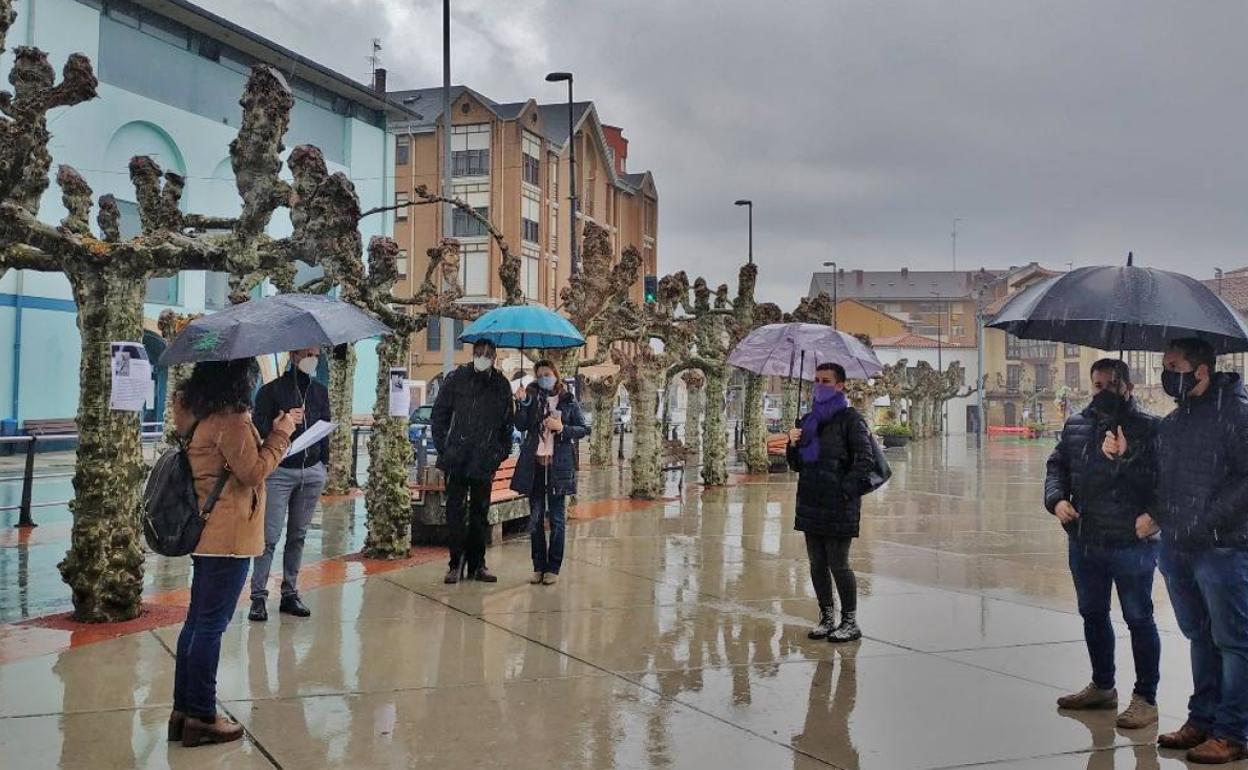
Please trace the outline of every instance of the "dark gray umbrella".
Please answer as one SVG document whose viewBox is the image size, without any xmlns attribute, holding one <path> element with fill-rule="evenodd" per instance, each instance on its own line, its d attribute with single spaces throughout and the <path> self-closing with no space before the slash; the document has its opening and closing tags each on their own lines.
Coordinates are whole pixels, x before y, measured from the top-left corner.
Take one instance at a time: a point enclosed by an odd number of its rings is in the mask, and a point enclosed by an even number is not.
<svg viewBox="0 0 1248 770">
<path fill-rule="evenodd" d="M 160 358 L 159 365 L 244 358 L 311 347 L 326 347 L 391 333 L 390 328 L 356 306 L 324 295 L 280 294 L 275 296 L 251 300 L 192 321 L 176 338 Z"/>
<path fill-rule="evenodd" d="M 1082 345 L 1103 350 L 1164 350 L 1170 340 L 1192 337 L 1208 340 L 1218 354 L 1248 351 L 1248 329 L 1235 311 L 1201 282 L 1182 274 L 1130 265 L 1123 267 L 1098 266 L 1078 268 L 1035 284 L 1012 298 L 986 326 L 1004 330 L 1021 339 L 1045 340 Z"/>
</svg>

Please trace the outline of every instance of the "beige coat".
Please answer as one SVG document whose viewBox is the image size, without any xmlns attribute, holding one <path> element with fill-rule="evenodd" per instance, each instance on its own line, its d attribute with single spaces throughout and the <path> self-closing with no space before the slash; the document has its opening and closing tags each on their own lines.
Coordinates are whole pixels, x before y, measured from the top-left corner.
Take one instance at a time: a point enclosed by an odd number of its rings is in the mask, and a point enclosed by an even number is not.
<svg viewBox="0 0 1248 770">
<path fill-rule="evenodd" d="M 204 504 L 224 469 L 229 468 L 230 476 L 207 522 L 194 554 L 199 555 L 250 557 L 262 554 L 264 546 L 265 481 L 281 461 L 290 443 L 290 435 L 276 429 L 262 442 L 248 411 L 233 413 L 217 413 L 199 421 L 188 451 L 188 455 L 200 504 Z M 194 424 L 194 417 L 175 401 L 175 425 L 184 436 Z"/>
</svg>

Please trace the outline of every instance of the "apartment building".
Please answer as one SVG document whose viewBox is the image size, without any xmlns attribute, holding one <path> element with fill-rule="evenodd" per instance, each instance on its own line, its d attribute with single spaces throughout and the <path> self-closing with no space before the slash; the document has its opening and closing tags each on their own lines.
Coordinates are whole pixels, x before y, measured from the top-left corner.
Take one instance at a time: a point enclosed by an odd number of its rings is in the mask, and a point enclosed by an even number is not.
<svg viewBox="0 0 1248 770">
<path fill-rule="evenodd" d="M 539 104 L 534 100 L 501 104 L 468 87 L 452 88 L 451 111 L 452 194 L 486 216 L 503 235 L 510 249 L 522 258 L 521 280 L 526 301 L 556 307 L 570 274 L 569 150 L 575 145 L 578 205 L 577 234 L 588 220 L 608 230 L 616 260 L 630 244 L 643 253 L 643 276 L 634 289 L 635 299 L 641 301 L 644 275 L 657 275 L 657 191 L 652 174 L 628 172 L 628 143 L 621 128 L 603 124 L 592 101 L 571 105 L 573 130 L 570 138 L 568 104 Z M 426 250 L 448 234 L 461 242 L 461 279 L 467 303 L 490 307 L 503 302 L 503 289 L 498 274 L 502 253 L 478 220 L 456 211 L 449 232 L 444 232 L 441 206 L 415 206 L 395 214 L 394 235 L 402 250 L 396 296 L 409 297 L 420 287 L 427 265 Z M 417 114 L 414 118 L 392 121 L 389 127 L 394 145 L 395 203 L 408 202 L 419 185 L 436 192 L 441 186 L 444 137 L 441 120 L 443 98 L 441 88 L 389 92 L 389 100 Z M 429 381 L 435 392 L 445 359 L 442 319 L 432 319 L 426 332 L 413 341 L 409 368 L 411 378 Z M 455 364 L 468 361 L 469 353 L 461 347 L 452 353 Z M 519 366 L 519 356 L 511 355 L 503 364 L 505 370 Z M 463 322 L 454 322 L 457 337 Z"/>
</svg>

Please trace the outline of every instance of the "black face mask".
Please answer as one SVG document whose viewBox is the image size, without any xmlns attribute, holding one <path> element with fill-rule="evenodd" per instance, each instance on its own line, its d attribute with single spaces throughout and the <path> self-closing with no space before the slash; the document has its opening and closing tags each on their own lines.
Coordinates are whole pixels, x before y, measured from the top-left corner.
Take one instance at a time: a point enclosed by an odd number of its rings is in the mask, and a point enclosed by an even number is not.
<svg viewBox="0 0 1248 770">
<path fill-rule="evenodd" d="M 1193 389 L 1199 384 L 1195 372 L 1188 372 L 1180 373 L 1167 370 L 1162 372 L 1161 381 L 1164 392 L 1168 395 L 1180 401 L 1186 400 Z"/>
<path fill-rule="evenodd" d="M 1098 414 L 1110 418 L 1117 418 L 1125 408 L 1127 401 L 1125 397 L 1114 391 L 1108 390 L 1101 390 L 1092 398 L 1091 405 Z"/>
</svg>

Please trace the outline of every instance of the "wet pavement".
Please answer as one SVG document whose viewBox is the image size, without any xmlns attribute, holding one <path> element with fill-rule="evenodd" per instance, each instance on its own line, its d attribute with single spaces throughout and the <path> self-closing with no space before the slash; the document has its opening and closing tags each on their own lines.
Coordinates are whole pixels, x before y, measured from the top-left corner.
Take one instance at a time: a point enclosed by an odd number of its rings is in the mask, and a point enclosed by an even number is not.
<svg viewBox="0 0 1248 770">
<path fill-rule="evenodd" d="M 1087 683 L 1088 666 L 1065 559 L 1065 535 L 1038 504 L 1048 442 L 994 440 L 978 451 L 961 438 L 925 441 L 893 454 L 894 480 L 864 506 L 864 532 L 852 555 L 860 576 L 862 643 L 839 647 L 804 637 L 816 614 L 801 535 L 792 532 L 792 481 L 738 479 L 725 488 L 650 503 L 584 503 L 570 529 L 567 559 L 557 587 L 530 586 L 527 540 L 509 541 L 488 555 L 500 583 L 442 586 L 442 560 L 306 591 L 313 617 L 248 624 L 242 609 L 224 637 L 218 687 L 222 706 L 249 729 L 242 743 L 186 750 L 165 742 L 177 624 L 0 665 L 0 762 L 4 767 L 565 768 L 827 768 L 895 770 L 979 766 L 1017 770 L 1146 770 L 1184 766 L 1154 749 L 1156 730 L 1116 731 L 1111 712 L 1076 718 L 1058 713 L 1054 698 Z M 1155 592 L 1163 638 L 1162 727 L 1178 726 L 1190 685 L 1185 648 L 1159 580 Z M 362 535 L 362 520 L 330 509 L 321 527 L 350 533 L 321 538 L 349 549 Z M 619 475 L 609 471 L 590 482 L 604 499 L 621 490 Z M 1119 643 L 1120 692 L 1130 691 L 1130 644 Z"/>
</svg>

